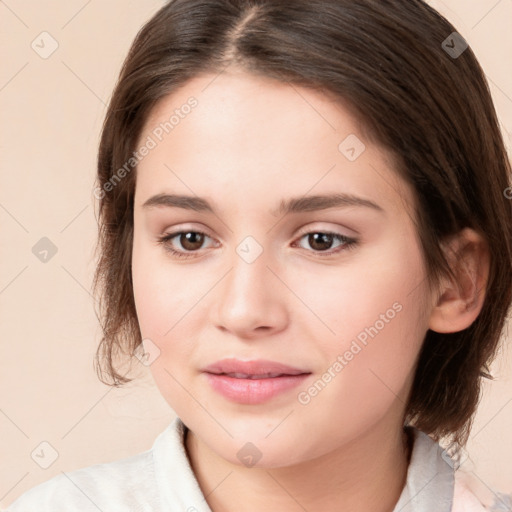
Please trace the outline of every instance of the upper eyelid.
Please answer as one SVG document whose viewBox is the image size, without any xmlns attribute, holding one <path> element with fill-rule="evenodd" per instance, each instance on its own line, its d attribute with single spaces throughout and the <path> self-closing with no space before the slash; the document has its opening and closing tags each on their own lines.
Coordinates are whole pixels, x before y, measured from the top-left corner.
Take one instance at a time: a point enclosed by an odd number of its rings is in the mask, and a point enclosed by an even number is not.
<svg viewBox="0 0 512 512">
<path fill-rule="evenodd" d="M 331 233 L 340 235 L 349 238 L 353 238 L 359 236 L 359 233 L 355 230 L 347 226 L 344 228 L 353 234 L 339 232 L 339 229 L 344 229 L 340 227 L 339 228 L 321 227 L 309 227 L 307 226 L 298 230 L 298 236 L 309 233 L 314 232 Z M 180 227 L 175 230 L 173 228 L 169 228 L 169 231 L 163 230 L 162 236 L 169 235 L 174 235 L 186 232 L 190 232 L 203 233 L 211 238 L 215 239 L 215 237 L 211 235 L 208 229 L 203 227 L 197 228 L 184 226 L 186 227 Z M 322 222 L 320 221 L 313 221 L 316 222 Z"/>
<path fill-rule="evenodd" d="M 302 236 L 306 234 L 315 233 L 327 233 L 334 234 L 351 238 L 352 235 L 341 233 L 334 229 L 328 228 L 303 228 L 305 229 L 300 229 L 296 236 Z M 206 235 L 210 238 L 215 239 L 215 237 L 209 234 L 207 230 L 192 228 L 181 228 L 176 230 L 171 230 L 167 233 L 164 229 L 162 236 L 171 236 L 173 237 L 179 234 L 187 233 L 192 232 Z"/>
</svg>

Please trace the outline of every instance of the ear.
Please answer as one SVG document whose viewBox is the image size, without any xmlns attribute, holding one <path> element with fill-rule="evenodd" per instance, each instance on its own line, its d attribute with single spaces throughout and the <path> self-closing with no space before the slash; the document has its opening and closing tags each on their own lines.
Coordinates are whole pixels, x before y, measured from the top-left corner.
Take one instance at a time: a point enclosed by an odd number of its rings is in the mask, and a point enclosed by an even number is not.
<svg viewBox="0 0 512 512">
<path fill-rule="evenodd" d="M 478 316 L 483 306 L 489 273 L 490 256 L 488 245 L 483 237 L 471 228 L 464 228 L 447 243 L 443 245 L 443 250 L 456 278 L 455 280 L 449 277 L 443 278 L 440 283 L 439 292 L 432 309 L 429 324 L 431 330 L 441 333 L 448 333 L 461 331 L 470 326 Z"/>
</svg>

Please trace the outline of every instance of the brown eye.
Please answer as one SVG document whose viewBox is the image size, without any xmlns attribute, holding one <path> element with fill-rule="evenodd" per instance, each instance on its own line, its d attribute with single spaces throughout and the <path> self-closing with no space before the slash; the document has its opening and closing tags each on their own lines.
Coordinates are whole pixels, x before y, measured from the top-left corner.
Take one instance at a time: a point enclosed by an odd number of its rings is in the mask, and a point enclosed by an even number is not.
<svg viewBox="0 0 512 512">
<path fill-rule="evenodd" d="M 193 257 L 200 254 L 199 248 L 201 249 L 206 238 L 211 239 L 208 235 L 202 232 L 194 231 L 177 231 L 158 238 L 158 243 L 163 245 L 164 249 L 174 257 L 181 258 L 186 258 Z"/>
<path fill-rule="evenodd" d="M 195 232 L 184 232 L 177 235 L 179 241 L 182 247 L 187 251 L 193 251 L 201 248 L 202 244 L 203 244 L 205 235 L 203 233 Z"/>
<path fill-rule="evenodd" d="M 321 251 L 328 250 L 333 243 L 334 237 L 332 234 L 324 233 L 311 233 L 308 235 L 308 242 L 311 248 Z"/>
<path fill-rule="evenodd" d="M 337 233 L 331 232 L 312 231 L 303 234 L 299 239 L 299 246 L 321 256 L 329 256 L 344 250 L 350 249 L 355 247 L 358 241 L 355 239 Z M 307 245 L 309 245 L 310 249 L 304 246 L 301 242 L 303 239 L 307 240 Z M 340 242 L 332 249 L 333 244 L 336 241 Z"/>
</svg>

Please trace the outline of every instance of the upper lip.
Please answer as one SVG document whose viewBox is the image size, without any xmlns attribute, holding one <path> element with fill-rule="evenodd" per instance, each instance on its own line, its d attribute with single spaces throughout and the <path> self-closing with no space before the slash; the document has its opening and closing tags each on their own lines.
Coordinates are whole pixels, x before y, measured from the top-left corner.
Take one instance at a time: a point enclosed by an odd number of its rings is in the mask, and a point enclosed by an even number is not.
<svg viewBox="0 0 512 512">
<path fill-rule="evenodd" d="M 263 359 L 248 361 L 239 360 L 234 358 L 229 358 L 221 360 L 209 365 L 202 370 L 205 372 L 219 374 L 238 373 L 250 375 L 280 374 L 285 375 L 297 375 L 311 372 L 281 363 Z"/>
</svg>

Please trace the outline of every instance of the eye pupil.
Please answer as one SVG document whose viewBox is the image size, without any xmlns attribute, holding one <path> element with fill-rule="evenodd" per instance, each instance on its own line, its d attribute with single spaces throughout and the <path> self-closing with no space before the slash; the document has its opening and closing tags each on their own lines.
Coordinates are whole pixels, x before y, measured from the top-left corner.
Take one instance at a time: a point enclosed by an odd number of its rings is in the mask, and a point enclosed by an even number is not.
<svg viewBox="0 0 512 512">
<path fill-rule="evenodd" d="M 181 233 L 180 242 L 183 248 L 187 250 L 191 250 L 192 251 L 200 248 L 203 243 L 204 239 L 204 235 L 202 233 L 192 232 Z"/>
<path fill-rule="evenodd" d="M 313 233 L 309 235 L 309 239 L 308 241 L 311 247 L 317 250 L 328 250 L 332 244 L 333 239 L 333 235 L 326 233 Z M 323 245 L 321 244 L 327 244 L 327 247 Z"/>
</svg>

